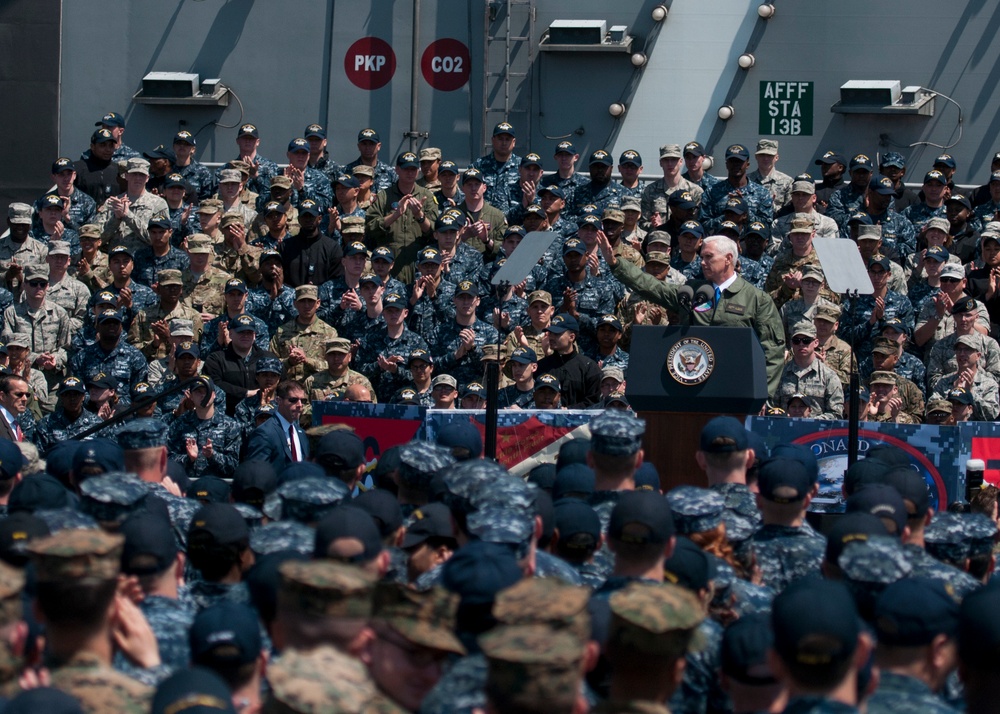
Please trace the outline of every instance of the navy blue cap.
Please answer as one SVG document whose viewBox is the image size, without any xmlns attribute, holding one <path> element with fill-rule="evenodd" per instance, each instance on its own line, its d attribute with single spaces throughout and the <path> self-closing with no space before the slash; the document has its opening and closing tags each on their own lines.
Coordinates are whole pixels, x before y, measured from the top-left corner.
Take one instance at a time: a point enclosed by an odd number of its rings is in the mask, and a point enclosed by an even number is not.
<svg viewBox="0 0 1000 714">
<path fill-rule="evenodd" d="M 357 142 L 359 143 L 363 141 L 371 141 L 377 143 L 381 142 L 378 132 L 371 128 L 367 128 L 360 131 L 357 138 Z"/>
<path fill-rule="evenodd" d="M 836 564 L 841 554 L 848 543 L 866 540 L 872 536 L 888 536 L 888 530 L 881 519 L 866 512 L 850 512 L 837 518 L 830 529 L 826 534 L 826 543 L 824 559 L 827 563 Z"/>
<path fill-rule="evenodd" d="M 470 382 L 464 386 L 460 392 L 460 398 L 464 398 L 468 396 L 476 396 L 486 400 L 486 390 L 483 384 L 479 382 Z"/>
<path fill-rule="evenodd" d="M 639 467 L 634 474 L 635 490 L 642 491 L 652 491 L 659 492 L 661 487 L 660 475 L 655 465 L 649 461 L 644 461 Z"/>
<path fill-rule="evenodd" d="M 192 667 L 179 670 L 160 683 L 153 697 L 150 714 L 237 714 L 232 702 L 232 695 L 226 682 L 216 673 L 203 667 Z"/>
<path fill-rule="evenodd" d="M 218 503 L 209 503 L 201 507 L 193 516 L 188 531 L 188 548 L 189 552 L 218 545 L 236 544 L 249 539 L 249 530 L 244 520 L 237 510 L 230 504 Z"/>
<path fill-rule="evenodd" d="M 77 448 L 73 458 L 72 469 L 79 484 L 81 472 L 85 470 L 92 476 L 96 470 L 100 473 L 120 472 L 125 470 L 123 447 L 107 438 L 98 438 L 85 441 Z"/>
<path fill-rule="evenodd" d="M 90 143 L 93 144 L 98 144 L 110 142 L 114 142 L 115 139 L 112 133 L 108 129 L 101 128 L 93 132 Z"/>
<path fill-rule="evenodd" d="M 783 660 L 798 667 L 823 670 L 838 666 L 855 652 L 860 631 L 859 616 L 852 594 L 843 583 L 810 576 L 793 581 L 774 599 L 771 619 L 774 636 L 774 648 Z"/>
<path fill-rule="evenodd" d="M 540 195 L 544 193 L 549 193 L 554 196 L 561 199 L 565 199 L 565 193 L 562 188 L 556 185 L 550 185 L 548 186 L 542 186 L 537 190 L 537 194 Z"/>
<path fill-rule="evenodd" d="M 36 473 L 24 479 L 15 485 L 8 500 L 8 513 L 26 512 L 33 513 L 38 510 L 49 510 L 67 508 L 71 503 L 70 492 L 55 478 L 45 473 Z"/>
<path fill-rule="evenodd" d="M 555 501 L 566 497 L 587 498 L 594 493 L 596 477 L 594 471 L 583 463 L 572 463 L 558 470 L 552 490 L 552 496 Z"/>
<path fill-rule="evenodd" d="M 291 153 L 294 152 L 303 151 L 308 153 L 310 150 L 309 143 L 303 138 L 299 137 L 290 141 L 287 147 L 287 152 Z"/>
<path fill-rule="evenodd" d="M 697 141 L 690 141 L 682 147 L 682 153 L 685 155 L 690 154 L 696 157 L 706 156 L 706 149 Z"/>
<path fill-rule="evenodd" d="M 454 533 L 450 510 L 443 503 L 431 503 L 419 507 L 410 515 L 410 523 L 402 540 L 401 548 L 408 549 L 422 544 L 431 539 L 447 539 L 454 540 Z"/>
<path fill-rule="evenodd" d="M 6 481 L 15 477 L 20 473 L 24 465 L 24 458 L 22 453 L 15 442 L 8 440 L 0 440 L 0 480 Z"/>
<path fill-rule="evenodd" d="M 229 503 L 231 495 L 231 487 L 226 481 L 216 476 L 206 475 L 195 480 L 191 483 L 186 492 L 186 497 L 203 503 Z"/>
<path fill-rule="evenodd" d="M 947 185 L 947 179 L 944 174 L 939 171 L 935 169 L 930 171 L 926 173 L 923 182 L 924 184 L 935 181 L 943 185 Z"/>
<path fill-rule="evenodd" d="M 954 158 L 949 154 L 945 153 L 936 157 L 933 163 L 933 166 L 941 165 L 952 169 L 956 169 L 956 162 Z"/>
<path fill-rule="evenodd" d="M 333 186 L 340 185 L 349 188 L 359 188 L 360 184 L 359 180 L 353 176 L 345 174 L 342 174 L 338 176 L 331 182 Z"/>
<path fill-rule="evenodd" d="M 908 517 L 924 517 L 930 508 L 930 493 L 926 482 L 922 475 L 915 471 L 910 465 L 892 467 L 883 476 L 884 482 L 898 491 L 903 498 L 907 509 Z"/>
<path fill-rule="evenodd" d="M 58 689 L 50 687 L 40 687 L 33 689 L 23 690 L 4 705 L 2 711 L 6 714 L 37 714 L 41 712 L 48 714 L 84 714 L 84 709 L 80 701 L 75 697 Z"/>
<path fill-rule="evenodd" d="M 237 467 L 232 477 L 231 492 L 234 501 L 248 504 L 259 508 L 263 506 L 265 497 L 277 488 L 278 480 L 274 468 L 270 462 L 252 460 L 241 462 Z"/>
<path fill-rule="evenodd" d="M 950 595 L 942 581 L 926 577 L 909 577 L 888 585 L 876 601 L 874 623 L 879 643 L 892 646 L 913 647 L 928 645 L 941 633 L 950 638 L 956 636 L 959 628 L 960 606 L 954 596 Z"/>
<path fill-rule="evenodd" d="M 848 161 L 845 156 L 834 151 L 827 151 L 813 162 L 817 165 L 831 165 L 835 163 L 839 163 L 846 167 L 848 165 Z"/>
<path fill-rule="evenodd" d="M 535 166 L 542 168 L 542 161 L 540 156 L 536 153 L 529 153 L 521 159 L 520 167 Z"/>
<path fill-rule="evenodd" d="M 744 684 L 755 686 L 774 684 L 776 680 L 767 662 L 768 651 L 773 647 L 774 638 L 769 616 L 762 612 L 742 615 L 739 619 L 727 626 L 723 634 L 720 650 L 721 670 L 726 676 Z"/>
<path fill-rule="evenodd" d="M 800 462 L 786 458 L 772 458 L 762 464 L 758 472 L 758 487 L 760 495 L 767 500 L 776 503 L 784 504 L 800 502 L 809 494 L 812 488 L 812 482 L 806 469 Z"/>
<path fill-rule="evenodd" d="M 297 208 L 300 214 L 309 214 L 317 217 L 321 215 L 322 211 L 318 203 L 310 198 L 306 198 L 300 202 Z"/>
<path fill-rule="evenodd" d="M 257 332 L 256 322 L 250 314 L 242 314 L 229 320 L 229 330 L 235 333 L 242 332 Z"/>
<path fill-rule="evenodd" d="M 399 168 L 419 168 L 419 161 L 417 156 L 414 152 L 406 151 L 397 156 L 396 165 Z"/>
<path fill-rule="evenodd" d="M 701 432 L 699 439 L 699 450 L 710 453 L 729 453 L 743 451 L 749 448 L 746 429 L 741 422 L 731 416 L 718 416 L 706 423 Z"/>
<path fill-rule="evenodd" d="M 450 423 L 441 428 L 437 435 L 436 440 L 438 444 L 451 450 L 456 459 L 460 460 L 477 459 L 482 455 L 483 445 L 482 438 L 478 429 L 473 425 L 471 421 L 459 420 Z"/>
<path fill-rule="evenodd" d="M 727 161 L 734 158 L 744 161 L 748 161 L 750 154 L 748 149 L 742 145 L 738 144 L 735 144 L 728 147 L 725 152 L 725 160 Z"/>
<path fill-rule="evenodd" d="M 808 446 L 801 444 L 780 444 L 771 449 L 771 458 L 787 458 L 795 460 L 802 464 L 806 469 L 810 477 L 812 485 L 818 483 L 819 475 L 819 466 L 815 455 Z"/>
<path fill-rule="evenodd" d="M 585 255 L 587 251 L 587 247 L 581 240 L 574 238 L 570 238 L 564 242 L 562 252 L 564 256 L 570 253 L 576 253 L 581 255 Z"/>
<path fill-rule="evenodd" d="M 119 113 L 111 111 L 107 113 L 97 122 L 93 125 L 98 126 L 124 128 L 125 124 L 124 117 Z"/>
<path fill-rule="evenodd" d="M 884 196 L 895 195 L 895 188 L 891 180 L 885 177 L 873 177 L 870 181 L 868 187 L 869 190 Z"/>
<path fill-rule="evenodd" d="M 749 208 L 746 202 L 742 197 L 735 196 L 728 199 L 727 200 L 723 208 L 724 212 L 734 213 L 738 215 L 744 215 L 748 212 Z"/>
<path fill-rule="evenodd" d="M 700 237 L 704 237 L 705 231 L 701 223 L 697 221 L 686 221 L 681 226 L 678 235 L 691 234 Z"/>
<path fill-rule="evenodd" d="M 622 493 L 611 513 L 608 529 L 609 537 L 625 543 L 659 543 L 666 544 L 675 533 L 672 510 L 666 499 L 658 493 L 646 491 L 630 491 Z"/>
<path fill-rule="evenodd" d="M 352 505 L 340 505 L 328 513 L 316 526 L 313 557 L 319 559 L 331 558 L 329 550 L 337 539 L 352 539 L 360 542 L 363 547 L 361 552 L 348 558 L 348 562 L 359 564 L 367 563 L 379 555 L 383 549 L 379 528 L 370 513 L 363 509 Z"/>
<path fill-rule="evenodd" d="M 709 555 L 687 537 L 678 536 L 673 553 L 664 563 L 664 576 L 666 581 L 696 593 L 708 587 L 711 577 L 711 564 Z"/>
<path fill-rule="evenodd" d="M 568 331 L 579 333 L 580 327 L 576 318 L 569 314 L 565 313 L 561 313 L 552 318 L 549 325 L 546 330 L 553 333 L 558 334 Z"/>
<path fill-rule="evenodd" d="M 970 200 L 967 196 L 958 193 L 954 193 L 947 199 L 947 203 L 951 203 L 953 202 L 958 203 L 967 209 L 972 210 L 972 205 Z"/>
<path fill-rule="evenodd" d="M 523 572 L 516 557 L 514 549 L 509 545 L 479 541 L 472 541 L 459 549 L 443 566 L 440 583 L 445 589 L 460 596 L 462 605 L 485 605 L 493 602 L 498 593 L 523 579 Z"/>
<path fill-rule="evenodd" d="M 630 164 L 637 166 L 642 166 L 643 163 L 642 158 L 638 151 L 631 149 L 629 149 L 622 152 L 618 160 L 619 165 Z"/>
<path fill-rule="evenodd" d="M 555 154 L 566 153 L 573 155 L 577 153 L 575 148 L 572 142 L 568 141 L 561 141 L 556 145 Z"/>
<path fill-rule="evenodd" d="M 524 347 L 519 347 L 511 353 L 510 360 L 522 364 L 530 364 L 538 362 L 537 355 L 533 349 Z"/>
<path fill-rule="evenodd" d="M 517 137 L 513 126 L 508 121 L 502 121 L 495 126 L 492 133 L 493 136 L 497 136 L 502 134 L 506 134 Z"/>
<path fill-rule="evenodd" d="M 148 152 L 143 152 L 143 157 L 150 160 L 161 159 L 166 159 L 172 163 L 176 162 L 176 154 L 170 149 L 161 144 L 156 147 L 152 150 Z"/>
<path fill-rule="evenodd" d="M 554 485 L 557 473 L 557 468 L 555 464 L 539 464 L 530 471 L 527 477 L 527 481 L 533 484 L 543 491 L 551 493 Z"/>
<path fill-rule="evenodd" d="M 692 194 L 688 191 L 676 191 L 670 195 L 667 201 L 668 205 L 683 209 L 690 209 L 697 206 L 698 202 Z"/>
<path fill-rule="evenodd" d="M 554 524 L 559 533 L 559 543 L 562 548 L 584 551 L 596 549 L 601 534 L 601 524 L 600 519 L 595 510 L 586 502 L 576 499 L 561 499 L 554 502 Z"/>
<path fill-rule="evenodd" d="M 864 170 L 870 172 L 874 172 L 874 165 L 870 157 L 865 154 L 856 154 L 850 161 L 848 167 L 850 173 L 852 173 L 856 170 Z"/>
<path fill-rule="evenodd" d="M 26 547 L 33 539 L 46 536 L 51 532 L 45 521 L 25 511 L 11 514 L 0 520 L 0 560 L 18 568 L 24 568 L 31 559 Z"/>
<path fill-rule="evenodd" d="M 440 216 L 435 222 L 434 226 L 434 230 L 438 232 L 453 231 L 460 231 L 465 223 L 462 216 L 446 212 Z"/>
<path fill-rule="evenodd" d="M 144 510 L 140 510 L 127 517 L 118 531 L 125 538 L 121 559 L 121 571 L 127 575 L 145 576 L 161 573 L 177 561 L 178 545 L 168 517 L 154 515 Z"/>
<path fill-rule="evenodd" d="M 894 530 L 890 530 L 890 534 L 901 535 L 906 525 L 907 511 L 902 497 L 896 489 L 891 486 L 879 484 L 865 485 L 847 499 L 845 508 L 847 513 L 858 512 L 868 513 L 882 519 L 888 530 L 890 525 L 894 525 Z"/>
<path fill-rule="evenodd" d="M 217 669 L 236 667 L 253 661 L 260 656 L 263 645 L 256 611 L 249 604 L 227 601 L 220 601 L 198 612 L 189 629 L 189 641 L 192 664 Z"/>
<path fill-rule="evenodd" d="M 864 458 L 851 465 L 845 472 L 843 479 L 844 492 L 848 497 L 865 485 L 880 483 L 884 483 L 885 475 L 891 467 L 884 462 L 876 458 Z"/>
<path fill-rule="evenodd" d="M 613 166 L 614 162 L 610 154 L 606 150 L 600 149 L 593 152 L 590 157 L 588 164 L 589 165 L 599 164 L 607 166 Z"/>
</svg>

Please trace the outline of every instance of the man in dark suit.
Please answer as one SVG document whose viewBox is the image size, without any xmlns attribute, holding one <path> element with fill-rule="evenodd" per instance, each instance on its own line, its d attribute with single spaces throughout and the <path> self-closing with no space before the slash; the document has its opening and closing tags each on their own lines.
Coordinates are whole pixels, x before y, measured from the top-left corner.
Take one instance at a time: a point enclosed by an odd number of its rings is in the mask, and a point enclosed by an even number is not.
<svg viewBox="0 0 1000 714">
<path fill-rule="evenodd" d="M 18 418 L 26 411 L 31 392 L 29 385 L 25 380 L 16 375 L 4 375 L 0 380 L 0 439 L 15 441 L 24 441 L 24 435 L 18 422 Z"/>
<path fill-rule="evenodd" d="M 247 446 L 247 459 L 269 461 L 279 475 L 292 463 L 307 460 L 309 454 L 307 437 L 299 425 L 299 420 L 306 403 L 306 392 L 301 383 L 293 380 L 285 380 L 277 386 L 275 399 L 276 409 L 272 417 L 252 432 Z"/>
</svg>

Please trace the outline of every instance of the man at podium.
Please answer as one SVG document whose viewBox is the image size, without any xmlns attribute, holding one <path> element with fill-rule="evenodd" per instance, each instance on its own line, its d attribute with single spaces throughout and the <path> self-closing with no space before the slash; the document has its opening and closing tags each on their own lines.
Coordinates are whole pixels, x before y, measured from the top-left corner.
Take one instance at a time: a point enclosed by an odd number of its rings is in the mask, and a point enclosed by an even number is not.
<svg viewBox="0 0 1000 714">
<path fill-rule="evenodd" d="M 693 324 L 704 326 L 752 327 L 757 336 L 765 356 L 769 395 L 775 395 L 781 375 L 784 359 L 784 332 L 780 315 L 771 297 L 742 279 L 735 271 L 738 254 L 738 248 L 735 242 L 725 236 L 713 236 L 705 239 L 701 251 L 703 281 L 693 281 L 689 283 L 695 289 L 706 284 L 714 288 L 715 298 L 707 304 L 695 307 L 693 311 Z M 662 282 L 627 261 L 618 260 L 604 233 L 598 232 L 598 244 L 605 260 L 618 280 L 644 297 L 684 316 L 678 296 L 680 286 Z"/>
</svg>

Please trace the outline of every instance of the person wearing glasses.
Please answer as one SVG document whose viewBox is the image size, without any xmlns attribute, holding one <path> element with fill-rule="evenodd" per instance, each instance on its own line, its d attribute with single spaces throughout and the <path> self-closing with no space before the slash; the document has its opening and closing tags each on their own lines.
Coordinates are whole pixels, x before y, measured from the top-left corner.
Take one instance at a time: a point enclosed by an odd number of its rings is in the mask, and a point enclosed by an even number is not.
<svg viewBox="0 0 1000 714">
<path fill-rule="evenodd" d="M 819 344 L 816 328 L 811 320 L 803 320 L 789 330 L 791 334 L 791 360 L 784 365 L 778 389 L 777 400 L 778 404 L 787 410 L 793 398 L 797 397 L 803 399 L 809 407 L 810 418 L 829 420 L 841 419 L 843 415 L 844 401 L 843 387 L 836 372 L 817 357 L 816 350 Z"/>
<path fill-rule="evenodd" d="M 49 266 L 45 264 L 34 264 L 25 268 L 24 300 L 7 308 L 3 314 L 3 337 L 7 338 L 15 333 L 22 333 L 29 336 L 31 367 L 43 372 L 50 385 L 57 384 L 64 374 L 67 362 L 66 348 L 70 346 L 71 336 L 70 317 L 66 310 L 46 297 L 49 284 Z"/>
<path fill-rule="evenodd" d="M 309 452 L 308 439 L 299 424 L 301 416 L 306 404 L 307 397 L 305 389 L 300 382 L 293 380 L 285 380 L 278 385 L 275 391 L 275 402 L 276 408 L 271 418 L 255 429 L 250 435 L 247 448 L 247 460 L 262 460 L 271 463 L 278 475 L 287 467 L 296 462 L 308 460 Z"/>
<path fill-rule="evenodd" d="M 0 420 L 0 439 L 12 441 L 24 441 L 26 437 L 19 422 L 20 418 L 26 411 L 31 393 L 28 383 L 21 377 L 14 375 L 5 375 L 0 378 Z"/>
<path fill-rule="evenodd" d="M 913 340 L 915 344 L 922 346 L 928 355 L 932 352 L 934 345 L 955 331 L 955 319 L 952 314 L 952 308 L 966 296 L 967 281 L 964 268 L 960 264 L 947 262 L 940 272 L 940 289 L 930 292 L 917 307 L 917 316 Z M 988 336 L 990 327 L 989 314 L 984 304 L 978 301 L 975 309 L 976 315 L 973 331 Z"/>
</svg>

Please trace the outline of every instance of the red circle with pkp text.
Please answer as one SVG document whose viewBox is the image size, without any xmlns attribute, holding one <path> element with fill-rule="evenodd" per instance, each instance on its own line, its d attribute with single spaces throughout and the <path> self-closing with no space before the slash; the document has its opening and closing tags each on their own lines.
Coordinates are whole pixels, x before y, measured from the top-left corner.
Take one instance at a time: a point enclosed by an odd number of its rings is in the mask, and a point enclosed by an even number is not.
<svg viewBox="0 0 1000 714">
<path fill-rule="evenodd" d="M 468 47 L 460 41 L 452 38 L 444 38 L 432 42 L 423 53 L 421 61 L 421 68 L 423 76 L 430 86 L 440 91 L 454 91 L 465 85 L 469 80 L 471 72 L 470 52 Z"/>
<path fill-rule="evenodd" d="M 345 73 L 350 81 L 356 86 L 362 89 L 371 90 L 382 88 L 390 82 L 396 69 L 396 57 L 390 45 L 385 41 L 376 37 L 366 37 L 358 40 L 349 47 L 345 55 L 344 62 Z"/>
</svg>

